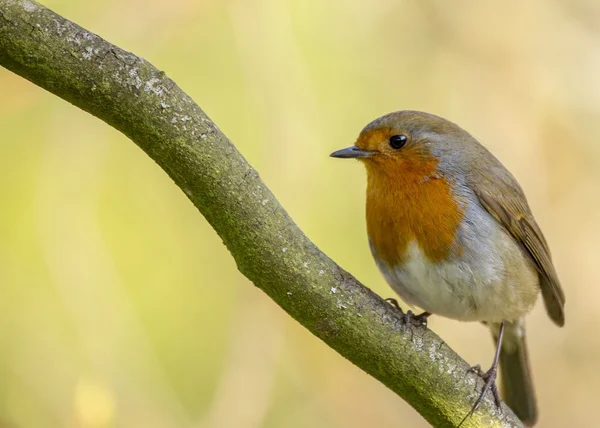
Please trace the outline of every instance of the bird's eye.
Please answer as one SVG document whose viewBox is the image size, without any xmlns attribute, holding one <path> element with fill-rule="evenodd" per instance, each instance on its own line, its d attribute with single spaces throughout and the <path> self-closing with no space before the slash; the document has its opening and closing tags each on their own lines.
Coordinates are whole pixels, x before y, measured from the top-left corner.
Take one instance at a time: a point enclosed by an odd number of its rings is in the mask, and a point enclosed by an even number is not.
<svg viewBox="0 0 600 428">
<path fill-rule="evenodd" d="M 398 134 L 400 135 L 394 135 L 389 138 L 389 143 L 392 148 L 396 150 L 398 150 L 402 148 L 406 143 L 408 141 L 408 137 L 407 136 L 403 134 Z"/>
</svg>

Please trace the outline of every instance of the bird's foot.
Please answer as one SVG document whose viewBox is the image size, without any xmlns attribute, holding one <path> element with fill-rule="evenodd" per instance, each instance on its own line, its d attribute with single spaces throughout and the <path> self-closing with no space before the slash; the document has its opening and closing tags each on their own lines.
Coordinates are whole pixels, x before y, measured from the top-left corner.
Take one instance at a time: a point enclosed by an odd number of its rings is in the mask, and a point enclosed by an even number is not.
<svg viewBox="0 0 600 428">
<path fill-rule="evenodd" d="M 479 408 L 487 391 L 491 390 L 497 408 L 501 411 L 501 406 L 502 402 L 499 395 L 498 389 L 495 382 L 497 375 L 497 371 L 498 367 L 505 324 L 504 320 L 501 324 L 499 332 L 496 350 L 491 368 L 486 372 L 482 372 L 480 365 L 472 366 L 467 372 L 475 373 L 484 380 L 484 385 L 477 399 L 469 412 L 460 423 L 459 427 L 469 418 L 473 415 L 475 411 Z"/>
<path fill-rule="evenodd" d="M 385 300 L 389 302 L 402 314 L 401 317 L 403 323 L 407 324 L 411 323 L 418 327 L 423 326 L 427 327 L 427 319 L 431 314 L 428 312 L 424 312 L 418 315 L 413 314 L 413 313 L 410 309 L 405 313 L 399 305 L 398 301 L 394 298 L 386 298 Z"/>
<path fill-rule="evenodd" d="M 476 374 L 483 379 L 484 385 L 480 393 L 471 410 L 468 414 L 463 421 L 473 415 L 475 411 L 479 408 L 487 391 L 491 390 L 496 405 L 499 409 L 501 406 L 501 401 L 497 387 L 495 381 L 497 377 L 497 365 L 493 365 L 487 372 L 483 372 L 479 364 L 470 368 L 468 372 Z"/>
</svg>

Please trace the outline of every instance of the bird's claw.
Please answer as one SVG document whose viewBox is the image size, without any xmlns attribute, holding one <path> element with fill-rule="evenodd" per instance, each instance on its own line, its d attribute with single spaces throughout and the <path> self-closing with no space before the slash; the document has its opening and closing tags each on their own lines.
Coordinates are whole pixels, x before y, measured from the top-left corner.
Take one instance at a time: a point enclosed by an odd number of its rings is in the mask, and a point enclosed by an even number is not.
<svg viewBox="0 0 600 428">
<path fill-rule="evenodd" d="M 497 367 L 490 368 L 487 372 L 483 372 L 480 365 L 476 365 L 468 369 L 467 373 L 474 373 L 484 381 L 484 385 L 478 397 L 469 413 L 464 417 L 463 422 L 474 414 L 474 413 L 480 406 L 487 391 L 491 390 L 497 408 L 501 409 L 501 401 L 498 389 L 495 383 L 497 375 Z"/>
<path fill-rule="evenodd" d="M 424 312 L 420 314 L 416 315 L 415 315 L 409 310 L 406 315 L 408 318 L 407 322 L 413 321 L 417 326 L 422 326 L 427 327 L 428 318 L 431 314 L 428 312 Z"/>
<path fill-rule="evenodd" d="M 470 367 L 467 371 L 467 373 L 474 373 L 478 375 L 478 376 L 482 378 L 485 376 L 485 371 L 484 373 L 480 366 L 478 363 L 477 365 Z"/>
<path fill-rule="evenodd" d="M 424 312 L 416 316 L 410 309 L 405 313 L 401 308 L 398 302 L 395 298 L 386 298 L 385 300 L 392 304 L 401 314 L 401 319 L 404 324 L 412 324 L 418 327 L 427 326 L 427 319 L 431 314 L 427 312 Z"/>
<path fill-rule="evenodd" d="M 475 373 L 484 380 L 484 386 L 474 406 L 474 412 L 481 403 L 485 394 L 489 390 L 491 390 L 494 397 L 494 400 L 497 407 L 500 408 L 502 402 L 495 382 L 497 377 L 497 367 L 490 368 L 487 372 L 483 372 L 480 367 L 481 366 L 477 365 L 473 368 L 476 370 Z"/>
</svg>

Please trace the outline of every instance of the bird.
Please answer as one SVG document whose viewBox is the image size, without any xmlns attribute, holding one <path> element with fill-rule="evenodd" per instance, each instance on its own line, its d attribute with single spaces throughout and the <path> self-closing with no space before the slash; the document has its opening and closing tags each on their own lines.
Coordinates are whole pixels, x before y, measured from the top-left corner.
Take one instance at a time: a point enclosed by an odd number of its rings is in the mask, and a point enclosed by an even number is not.
<svg viewBox="0 0 600 428">
<path fill-rule="evenodd" d="M 500 402 L 496 381 L 499 366 L 504 401 L 526 425 L 533 426 L 539 417 L 526 344 L 525 319 L 541 293 L 549 319 L 562 328 L 565 322 L 565 296 L 552 260 L 548 244 L 535 220 L 522 189 L 514 177 L 493 154 L 469 133 L 454 123 L 441 117 L 420 111 L 404 110 L 385 115 L 369 123 L 360 133 L 354 145 L 331 153 L 331 157 L 358 160 L 365 165 L 367 174 L 366 223 L 370 249 L 376 264 L 386 281 L 403 301 L 424 311 L 421 315 L 406 314 L 423 323 L 433 314 L 457 320 L 482 322 L 489 327 L 497 346 L 490 369 L 484 373 L 478 365 L 471 369 L 484 379 L 484 385 L 468 416 L 477 410 L 486 392 L 491 391 L 498 407 Z"/>
</svg>

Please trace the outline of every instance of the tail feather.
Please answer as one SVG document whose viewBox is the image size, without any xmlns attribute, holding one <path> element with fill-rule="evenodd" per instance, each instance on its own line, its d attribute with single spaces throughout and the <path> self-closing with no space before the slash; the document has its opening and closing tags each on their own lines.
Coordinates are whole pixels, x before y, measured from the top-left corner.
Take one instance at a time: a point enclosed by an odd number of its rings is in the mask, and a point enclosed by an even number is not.
<svg viewBox="0 0 600 428">
<path fill-rule="evenodd" d="M 505 402 L 515 413 L 526 426 L 533 426 L 537 420 L 538 415 L 535 392 L 532 377 L 525 338 L 525 330 L 523 320 L 519 320 L 513 323 L 506 323 L 502 348 L 500 356 L 501 390 L 502 396 Z M 497 329 L 492 328 L 493 336 L 497 338 Z"/>
</svg>

